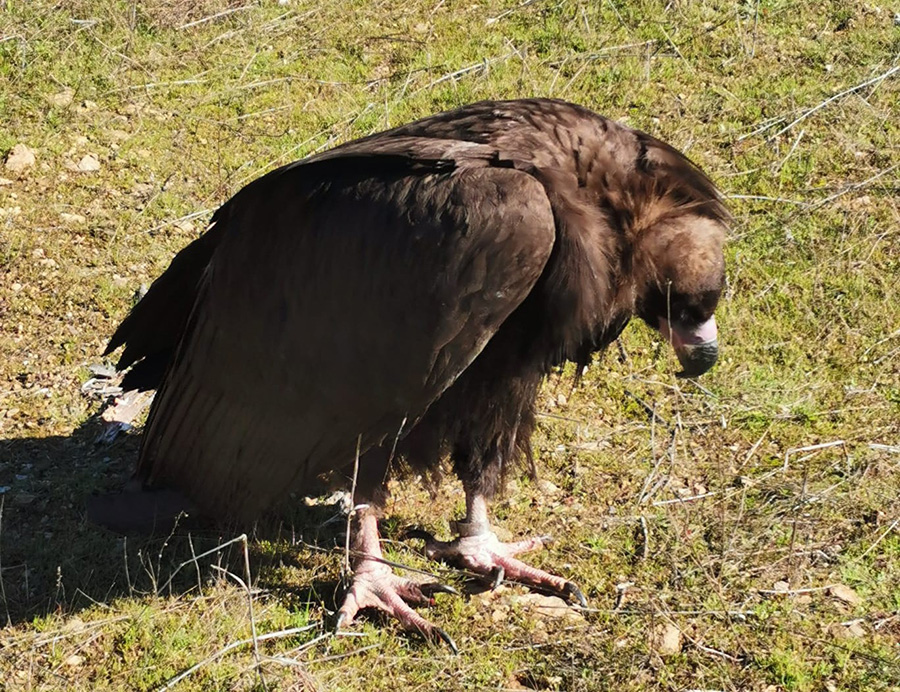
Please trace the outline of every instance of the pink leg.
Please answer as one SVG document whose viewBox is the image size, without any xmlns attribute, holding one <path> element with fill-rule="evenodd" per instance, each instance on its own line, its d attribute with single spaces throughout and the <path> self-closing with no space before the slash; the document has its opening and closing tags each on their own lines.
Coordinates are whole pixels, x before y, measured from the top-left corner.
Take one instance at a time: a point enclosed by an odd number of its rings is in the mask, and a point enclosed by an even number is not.
<svg viewBox="0 0 900 692">
<path fill-rule="evenodd" d="M 444 561 L 489 578 L 495 588 L 505 579 L 567 598 L 573 598 L 583 607 L 587 607 L 587 602 L 580 590 L 573 582 L 533 567 L 515 558 L 520 553 L 542 548 L 550 542 L 550 538 L 546 536 L 532 538 L 510 543 L 502 543 L 491 530 L 488 518 L 486 501 L 481 495 L 467 492 L 467 513 L 465 521 L 456 523 L 460 536 L 451 542 L 438 541 L 428 532 L 415 530 L 407 533 L 409 537 L 425 539 L 426 554 L 429 558 Z"/>
<path fill-rule="evenodd" d="M 389 565 L 380 561 L 383 556 L 380 548 L 376 517 L 371 511 L 364 510 L 354 522 L 351 547 L 357 556 L 353 561 L 353 579 L 337 617 L 336 629 L 349 625 L 360 609 L 373 608 L 384 612 L 398 620 L 405 629 L 419 632 L 427 639 L 445 641 L 455 654 L 459 651 L 448 634 L 422 617 L 408 605 L 434 605 L 434 593 L 456 593 L 452 588 L 441 584 L 420 584 L 394 574 Z"/>
</svg>

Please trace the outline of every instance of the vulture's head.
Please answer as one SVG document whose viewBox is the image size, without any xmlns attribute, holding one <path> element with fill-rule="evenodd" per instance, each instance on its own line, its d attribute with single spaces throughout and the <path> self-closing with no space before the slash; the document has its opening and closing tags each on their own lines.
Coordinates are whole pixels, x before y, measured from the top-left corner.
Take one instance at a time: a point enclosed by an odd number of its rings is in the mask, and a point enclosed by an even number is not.
<svg viewBox="0 0 900 692">
<path fill-rule="evenodd" d="M 683 368 L 682 377 L 696 377 L 708 371 L 716 362 L 718 355 L 717 328 L 714 315 L 725 282 L 723 248 L 726 230 L 722 220 L 692 213 L 680 213 L 676 211 L 656 222 L 638 235 L 635 247 L 634 266 L 636 281 L 636 314 L 671 343 Z"/>
</svg>

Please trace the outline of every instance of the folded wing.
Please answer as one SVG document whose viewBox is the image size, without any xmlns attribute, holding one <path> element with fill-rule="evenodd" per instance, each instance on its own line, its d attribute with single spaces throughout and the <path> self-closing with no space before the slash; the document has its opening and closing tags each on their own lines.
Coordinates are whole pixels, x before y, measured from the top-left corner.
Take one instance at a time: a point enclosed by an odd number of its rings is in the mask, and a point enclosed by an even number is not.
<svg viewBox="0 0 900 692">
<path fill-rule="evenodd" d="M 402 137 L 281 169 L 246 187 L 217 213 L 215 230 L 220 236 L 196 284 L 196 297 L 148 421 L 138 471 L 146 485 L 175 487 L 207 512 L 216 516 L 250 518 L 321 475 L 350 473 L 358 439 L 363 450 L 410 427 L 475 358 L 504 321 L 526 297 L 544 268 L 555 240 L 553 214 L 542 184 L 489 147 L 479 144 Z"/>
</svg>

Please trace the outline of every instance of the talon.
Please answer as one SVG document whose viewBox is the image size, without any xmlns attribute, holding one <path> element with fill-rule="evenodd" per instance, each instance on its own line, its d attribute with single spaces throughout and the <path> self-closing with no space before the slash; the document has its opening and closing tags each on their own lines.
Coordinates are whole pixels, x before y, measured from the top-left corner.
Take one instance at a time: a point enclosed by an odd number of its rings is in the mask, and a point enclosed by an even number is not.
<svg viewBox="0 0 900 692">
<path fill-rule="evenodd" d="M 442 629 L 437 627 L 433 627 L 432 632 L 433 636 L 437 636 L 439 638 L 448 645 L 454 655 L 459 655 L 459 651 L 457 646 L 451 637 Z"/>
<path fill-rule="evenodd" d="M 505 569 L 501 566 L 497 565 L 494 569 L 491 574 L 492 580 L 491 587 L 491 591 L 496 591 L 502 583 L 505 577 Z"/>
<path fill-rule="evenodd" d="M 572 596 L 582 608 L 588 608 L 588 603 L 585 597 L 577 585 L 572 582 L 566 582 L 564 590 L 567 596 Z"/>
<path fill-rule="evenodd" d="M 429 584 L 423 584 L 419 587 L 425 595 L 430 596 L 440 593 L 455 595 L 459 595 L 459 591 L 453 587 L 449 585 L 441 583 L 433 583 Z"/>
<path fill-rule="evenodd" d="M 411 528 L 406 530 L 402 536 L 403 540 L 415 539 L 419 539 L 423 540 L 427 543 L 434 543 L 436 540 L 434 535 L 420 528 Z"/>
<path fill-rule="evenodd" d="M 337 615 L 333 629 L 333 633 L 336 634 L 338 633 L 347 619 L 347 615 L 345 611 L 340 611 Z"/>
</svg>

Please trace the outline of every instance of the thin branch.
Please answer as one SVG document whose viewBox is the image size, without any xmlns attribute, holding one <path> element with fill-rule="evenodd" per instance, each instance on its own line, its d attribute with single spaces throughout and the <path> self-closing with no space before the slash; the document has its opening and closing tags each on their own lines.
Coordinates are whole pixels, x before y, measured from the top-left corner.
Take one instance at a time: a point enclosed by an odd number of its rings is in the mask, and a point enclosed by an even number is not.
<svg viewBox="0 0 900 692">
<path fill-rule="evenodd" d="M 900 70 L 900 65 L 895 65 L 894 67 L 879 75 L 849 88 L 832 96 L 813 107 L 806 110 L 799 116 L 769 138 L 771 140 L 786 132 L 796 125 L 836 100 L 853 93 L 868 86 L 879 83 L 896 73 Z"/>
<path fill-rule="evenodd" d="M 157 692 L 164 692 L 173 688 L 179 683 L 201 668 L 211 663 L 237 648 L 264 641 L 292 636 L 299 633 L 306 632 L 319 626 L 316 623 L 304 626 L 292 628 L 262 635 L 257 638 L 241 640 L 234 642 L 219 650 L 210 656 L 187 669 L 167 682 L 166 684 L 161 687 L 157 688 Z"/>
<path fill-rule="evenodd" d="M 213 21 L 224 16 L 247 10 L 255 9 L 255 5 L 247 5 L 239 7 L 224 10 L 217 13 L 180 26 L 175 30 L 182 30 Z"/>
<path fill-rule="evenodd" d="M 358 435 L 352 478 L 350 498 L 350 509 L 347 515 L 344 556 L 343 566 L 344 574 L 348 576 L 352 574 L 350 560 L 351 521 L 356 512 L 356 503 L 355 499 L 359 467 L 359 463 L 361 447 L 361 435 Z"/>
<path fill-rule="evenodd" d="M 873 542 L 871 546 L 864 551 L 855 561 L 860 561 L 868 555 L 884 538 L 900 524 L 900 517 L 899 519 L 894 520 L 890 526 Z"/>
</svg>

